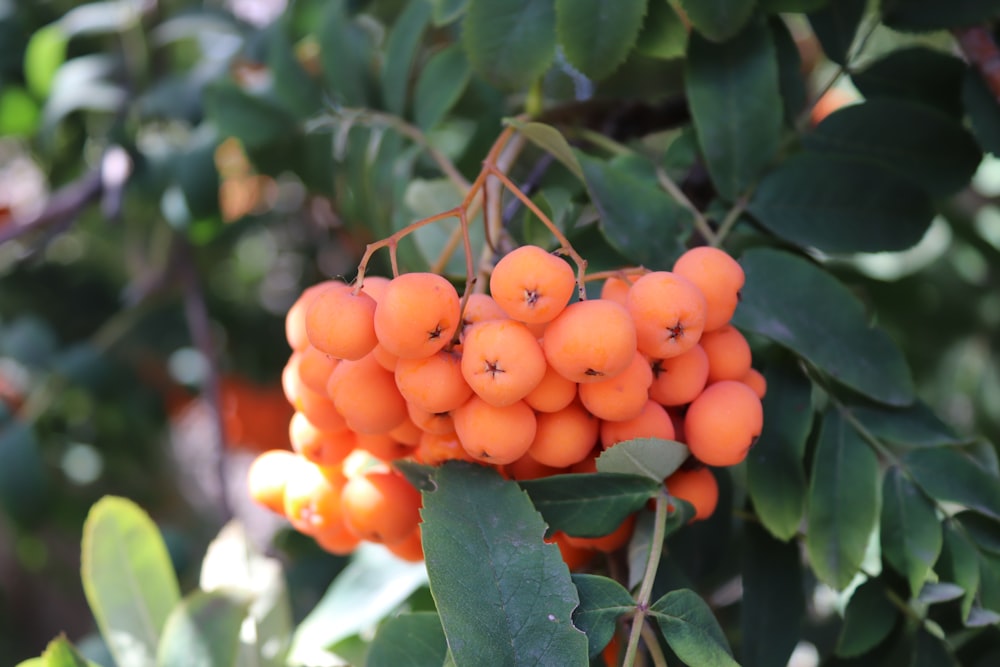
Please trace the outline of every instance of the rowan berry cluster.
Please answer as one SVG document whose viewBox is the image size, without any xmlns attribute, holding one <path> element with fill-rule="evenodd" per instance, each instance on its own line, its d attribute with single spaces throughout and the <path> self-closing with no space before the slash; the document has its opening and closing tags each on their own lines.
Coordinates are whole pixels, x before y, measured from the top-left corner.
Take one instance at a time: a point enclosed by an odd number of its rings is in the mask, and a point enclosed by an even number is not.
<svg viewBox="0 0 1000 667">
<path fill-rule="evenodd" d="M 600 298 L 573 300 L 579 277 L 565 259 L 536 246 L 522 246 L 502 257 L 490 275 L 489 294 L 469 293 L 463 298 L 447 279 L 432 273 L 403 273 L 394 278 L 364 277 L 355 285 L 330 280 L 307 289 L 287 314 L 286 333 L 293 352 L 282 377 L 285 395 L 296 410 L 289 433 L 294 452 L 265 452 L 251 469 L 250 491 L 259 502 L 284 515 L 294 526 L 333 553 L 349 553 L 362 539 L 382 543 L 403 558 L 421 559 L 419 494 L 389 463 L 402 458 L 433 466 L 455 458 L 493 466 L 506 477 L 522 480 L 569 472 L 593 472 L 600 451 L 636 437 L 683 441 L 694 461 L 665 480 L 670 493 L 695 505 L 697 520 L 712 515 L 719 492 L 709 466 L 730 466 L 743 460 L 762 427 L 763 376 L 751 368 L 750 345 L 730 323 L 745 278 L 740 265 L 722 250 L 697 246 L 679 258 L 671 271 L 626 270 L 605 276 Z M 555 539 L 571 567 L 597 550 L 613 551 L 630 538 L 632 518 L 607 537 L 582 539 L 556 534 Z"/>
</svg>

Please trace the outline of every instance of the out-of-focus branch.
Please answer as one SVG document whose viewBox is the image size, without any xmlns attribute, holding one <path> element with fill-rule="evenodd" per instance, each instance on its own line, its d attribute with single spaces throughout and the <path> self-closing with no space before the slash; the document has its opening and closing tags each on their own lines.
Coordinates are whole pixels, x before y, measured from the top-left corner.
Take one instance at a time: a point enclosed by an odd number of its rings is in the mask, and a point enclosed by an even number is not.
<svg viewBox="0 0 1000 667">
<path fill-rule="evenodd" d="M 969 63 L 975 67 L 983 78 L 996 100 L 1000 103 L 1000 51 L 988 28 L 984 26 L 977 26 L 952 30 L 962 51 Z"/>
</svg>

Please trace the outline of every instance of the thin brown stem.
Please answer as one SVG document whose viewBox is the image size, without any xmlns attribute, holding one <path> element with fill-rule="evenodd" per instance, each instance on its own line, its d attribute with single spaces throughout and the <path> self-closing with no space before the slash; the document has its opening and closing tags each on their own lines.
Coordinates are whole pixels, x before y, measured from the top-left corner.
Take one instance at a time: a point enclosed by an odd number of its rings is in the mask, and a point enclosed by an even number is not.
<svg viewBox="0 0 1000 667">
<path fill-rule="evenodd" d="M 642 639 L 650 655 L 652 661 L 655 667 L 668 667 L 668 663 L 660 645 L 654 629 L 648 623 L 643 623 L 641 630 Z"/>
<path fill-rule="evenodd" d="M 673 181 L 662 167 L 656 166 L 656 172 L 657 180 L 661 188 L 667 192 L 674 200 L 691 213 L 695 227 L 709 245 L 714 245 L 716 236 L 704 214 L 694 205 L 677 184 Z"/>
</svg>

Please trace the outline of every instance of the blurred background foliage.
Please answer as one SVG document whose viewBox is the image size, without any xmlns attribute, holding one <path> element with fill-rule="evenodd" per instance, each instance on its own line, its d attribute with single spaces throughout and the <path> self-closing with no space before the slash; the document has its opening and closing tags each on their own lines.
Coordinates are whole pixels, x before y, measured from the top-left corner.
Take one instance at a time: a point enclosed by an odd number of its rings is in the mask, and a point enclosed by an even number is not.
<svg viewBox="0 0 1000 667">
<path fill-rule="evenodd" d="M 694 203 L 712 213 L 713 190 L 694 147 L 682 91 L 686 33 L 667 2 L 652 5 L 636 49 L 613 76 L 595 84 L 558 57 L 536 86 L 521 86 L 534 76 L 513 63 L 482 75 L 459 47 L 462 0 L 208 0 L 0 1 L 0 566 L 0 662 L 6 665 L 38 652 L 59 631 L 84 639 L 94 628 L 78 579 L 80 526 L 92 502 L 108 493 L 131 497 L 151 513 L 163 530 L 183 584 L 196 581 L 199 556 L 224 520 L 234 513 L 250 521 L 261 541 L 275 529 L 241 494 L 242 472 L 256 450 L 287 446 L 287 408 L 278 381 L 288 354 L 282 315 L 304 287 L 328 276 L 350 276 L 365 243 L 385 236 L 414 218 L 447 209 L 457 197 L 424 141 L 450 158 L 467 178 L 474 174 L 507 115 L 544 110 L 543 119 L 581 128 L 576 140 L 595 141 L 595 133 L 626 143 L 639 136 Z M 919 245 L 905 252 L 820 257 L 863 298 L 908 356 L 920 396 L 962 434 L 996 444 L 1000 434 L 1000 160 L 987 153 L 970 186 L 941 203 L 940 213 Z M 885 80 L 907 83 L 879 58 L 908 45 L 939 55 L 933 75 L 945 99 L 979 95 L 947 35 L 904 35 L 879 24 L 852 64 L 852 71 L 871 75 L 841 78 L 834 89 L 848 101 L 885 90 Z M 596 223 L 595 212 L 574 202 L 582 187 L 556 164 L 545 176 L 548 189 L 540 199 L 596 268 L 615 266 L 646 239 L 616 239 Z M 817 97 L 839 66 L 824 57 L 807 22 L 789 17 L 779 53 L 791 118 Z M 292 533 L 282 533 L 275 544 L 286 564 L 297 619 L 310 609 L 343 563 Z M 400 248 L 407 269 L 426 269 L 448 240 L 448 229 L 429 229 Z M 1000 150 L 1000 113 L 989 98 L 973 127 L 985 148 Z M 518 240 L 538 241 L 539 225 L 521 211 L 509 223 Z M 511 173 L 524 181 L 546 158 L 535 148 Z"/>
</svg>

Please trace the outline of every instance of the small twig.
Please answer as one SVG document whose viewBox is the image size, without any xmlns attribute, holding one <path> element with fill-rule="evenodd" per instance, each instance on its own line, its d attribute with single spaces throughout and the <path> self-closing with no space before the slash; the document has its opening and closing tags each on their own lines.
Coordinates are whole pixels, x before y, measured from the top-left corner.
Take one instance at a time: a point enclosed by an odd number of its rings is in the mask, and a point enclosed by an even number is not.
<svg viewBox="0 0 1000 667">
<path fill-rule="evenodd" d="M 721 247 L 722 244 L 748 206 L 752 195 L 752 191 L 747 191 L 742 195 L 728 212 L 715 235 L 714 240 L 709 244 L 714 247 Z"/>
<path fill-rule="evenodd" d="M 636 611 L 632 619 L 632 627 L 623 663 L 627 667 L 631 667 L 634 663 L 638 647 L 639 640 L 648 610 L 652 590 L 662 551 L 668 511 L 668 496 L 666 490 L 661 486 L 655 498 L 654 525 L 651 539 L 650 552 L 639 591 L 636 597 Z"/>
<path fill-rule="evenodd" d="M 521 183 L 520 187 L 521 191 L 531 197 L 542 178 L 555 160 L 553 155 L 546 153 L 537 161 L 525 180 Z M 520 208 L 521 204 L 520 199 L 514 198 L 509 202 L 503 211 L 502 217 L 503 225 L 506 226 Z"/>
<path fill-rule="evenodd" d="M 657 164 L 656 173 L 658 182 L 662 189 L 672 196 L 674 200 L 691 213 L 693 217 L 695 227 L 709 245 L 716 245 L 716 235 L 713 231 L 707 219 L 703 214 L 691 201 L 682 190 L 670 177 L 662 167 Z"/>
<path fill-rule="evenodd" d="M 641 633 L 643 641 L 649 653 L 655 667 L 668 667 L 668 663 L 660 645 L 655 631 L 652 627 L 644 622 L 642 626 Z"/>
<path fill-rule="evenodd" d="M 953 30 L 960 48 L 968 61 L 977 69 L 998 103 L 1000 103 L 1000 51 L 989 30 L 984 25 Z"/>
<path fill-rule="evenodd" d="M 52 225 L 68 223 L 77 217 L 85 207 L 100 198 L 104 189 L 101 168 L 96 167 L 85 174 L 77 180 L 66 185 L 54 192 L 41 210 L 31 215 L 9 220 L 0 230 L 0 245 L 32 231 L 42 229 Z"/>
</svg>

